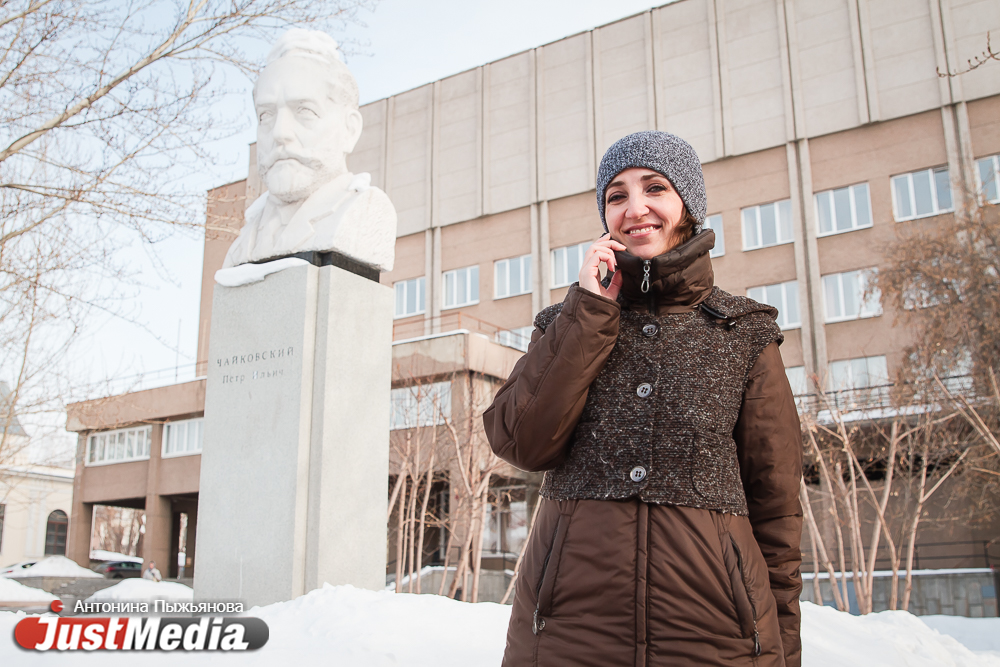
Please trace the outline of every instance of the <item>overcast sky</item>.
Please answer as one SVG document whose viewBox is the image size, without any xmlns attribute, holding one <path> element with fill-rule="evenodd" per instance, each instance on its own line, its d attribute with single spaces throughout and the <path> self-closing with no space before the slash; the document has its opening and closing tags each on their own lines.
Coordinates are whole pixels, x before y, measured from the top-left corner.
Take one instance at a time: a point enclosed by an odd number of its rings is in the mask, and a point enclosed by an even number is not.
<svg viewBox="0 0 1000 667">
<path fill-rule="evenodd" d="M 374 12 L 365 12 L 361 17 L 366 26 L 351 26 L 344 35 L 363 44 L 346 60 L 359 82 L 362 103 L 371 102 L 498 59 L 664 4 L 666 0 L 507 0 L 503 3 L 474 0 L 382 0 Z M 118 321 L 109 321 L 87 341 L 87 359 L 93 379 L 152 372 L 195 361 L 199 307 L 203 238 L 195 235 L 177 236 L 153 247 L 134 248 L 136 266 L 142 266 L 146 285 L 133 308 L 148 330 Z M 255 136 L 248 94 L 242 104 L 237 100 L 232 103 L 232 113 L 245 116 L 247 131 L 219 145 L 219 151 L 225 165 L 206 174 L 206 188 L 246 178 L 247 148 Z M 170 274 L 165 276 L 153 269 L 151 253 L 155 253 Z M 160 342 L 149 331 L 157 333 Z"/>
</svg>

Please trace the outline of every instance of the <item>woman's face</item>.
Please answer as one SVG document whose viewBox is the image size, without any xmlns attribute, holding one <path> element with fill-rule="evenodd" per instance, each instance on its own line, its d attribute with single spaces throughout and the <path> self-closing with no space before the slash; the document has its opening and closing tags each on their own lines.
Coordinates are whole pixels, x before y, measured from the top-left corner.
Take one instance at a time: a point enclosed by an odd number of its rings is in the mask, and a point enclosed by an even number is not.
<svg viewBox="0 0 1000 667">
<path fill-rule="evenodd" d="M 644 259 L 651 259 L 666 252 L 680 244 L 682 238 L 676 231 L 684 216 L 684 203 L 667 178 L 655 171 L 644 168 L 628 168 L 614 177 L 605 192 L 605 218 L 612 238 L 624 244 L 630 253 Z"/>
</svg>

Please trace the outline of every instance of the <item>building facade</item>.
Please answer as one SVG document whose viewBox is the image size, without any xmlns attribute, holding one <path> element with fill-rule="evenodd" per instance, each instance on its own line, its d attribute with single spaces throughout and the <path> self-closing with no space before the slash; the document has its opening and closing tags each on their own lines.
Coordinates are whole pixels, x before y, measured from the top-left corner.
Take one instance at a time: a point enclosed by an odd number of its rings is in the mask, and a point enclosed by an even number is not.
<svg viewBox="0 0 1000 667">
<path fill-rule="evenodd" d="M 380 278 L 396 292 L 394 339 L 402 357 L 403 341 L 446 341 L 448 331 L 493 338 L 490 354 L 502 360 L 483 372 L 470 357 L 435 381 L 450 381 L 465 372 L 500 381 L 526 341 L 535 312 L 562 299 L 577 275 L 584 249 L 602 233 L 594 192 L 597 163 L 610 143 L 635 130 L 656 129 L 673 132 L 691 142 L 703 161 L 711 226 L 719 239 L 712 255 L 719 287 L 777 305 L 786 339 L 781 354 L 796 394 L 811 392 L 807 377 L 816 376 L 824 388 L 873 386 L 891 381 L 910 338 L 889 307 L 865 296 L 865 283 L 899 233 L 940 228 L 980 200 L 998 201 L 1000 154 L 1000 63 L 992 62 L 959 76 L 946 76 L 986 49 L 988 30 L 1000 30 L 1000 4 L 987 0 L 682 0 L 362 106 L 365 129 L 348 166 L 387 192 L 399 215 L 395 268 Z M 73 406 L 68 427 L 80 435 L 69 554 L 82 563 L 89 548 L 89 509 L 96 503 L 144 506 L 147 513 L 146 557 L 169 562 L 177 546 L 177 512 L 196 513 L 199 454 L 185 443 L 184 456 L 170 458 L 167 431 L 175 422 L 194 423 L 204 414 L 204 383 L 200 381 Z M 207 359 L 214 274 L 242 223 L 242 211 L 261 191 L 252 147 L 247 179 L 209 192 L 197 359 Z M 412 385 L 417 375 L 394 373 L 394 388 Z M 111 440 L 125 458 L 107 459 Z"/>
<path fill-rule="evenodd" d="M 70 469 L 33 462 L 29 455 L 30 437 L 15 417 L 10 422 L 0 427 L 0 436 L 3 442 L 3 456 L 0 462 L 0 568 L 26 561 L 37 561 L 49 555 L 65 555 L 67 545 L 67 533 L 71 509 L 74 473 Z M 0 401 L 6 398 L 9 392 L 6 383 L 0 383 Z"/>
</svg>

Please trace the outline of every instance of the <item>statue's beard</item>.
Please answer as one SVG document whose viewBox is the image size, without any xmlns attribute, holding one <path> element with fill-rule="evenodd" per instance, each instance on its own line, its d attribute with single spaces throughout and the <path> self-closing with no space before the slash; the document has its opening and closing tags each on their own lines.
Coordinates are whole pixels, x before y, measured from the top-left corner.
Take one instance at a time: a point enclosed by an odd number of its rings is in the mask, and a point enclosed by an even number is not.
<svg viewBox="0 0 1000 667">
<path fill-rule="evenodd" d="M 321 186 L 335 178 L 339 173 L 330 163 L 314 158 L 299 156 L 280 155 L 260 165 L 260 175 L 270 194 L 285 203 L 299 202 L 307 198 Z"/>
</svg>

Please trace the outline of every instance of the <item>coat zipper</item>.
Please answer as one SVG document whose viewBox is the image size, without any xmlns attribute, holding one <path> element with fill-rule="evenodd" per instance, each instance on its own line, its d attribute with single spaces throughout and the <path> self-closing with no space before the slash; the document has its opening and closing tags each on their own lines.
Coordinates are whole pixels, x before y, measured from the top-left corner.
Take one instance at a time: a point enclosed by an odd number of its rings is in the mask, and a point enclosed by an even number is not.
<svg viewBox="0 0 1000 667">
<path fill-rule="evenodd" d="M 757 626 L 757 614 L 755 605 L 748 586 L 744 577 L 742 563 L 742 556 L 738 546 L 734 538 L 730 534 L 730 539 L 736 555 L 738 568 L 740 573 L 740 577 L 747 595 L 748 600 L 751 608 L 754 632 L 753 633 L 754 644 L 753 657 L 758 657 L 761 653 L 761 648 Z"/>
<path fill-rule="evenodd" d="M 654 296 L 650 290 L 650 280 L 651 260 L 643 260 L 643 275 L 640 287 L 642 293 L 647 294 L 647 307 L 650 314 L 654 316 L 658 314 Z"/>
<path fill-rule="evenodd" d="M 536 588 L 536 608 L 533 614 L 533 623 L 532 628 L 533 634 L 537 635 L 545 627 L 545 620 L 539 616 L 540 612 L 540 593 L 547 570 L 548 564 L 554 548 L 559 526 L 559 522 L 557 521 L 550 546 L 543 561 L 542 570 Z"/>
</svg>

